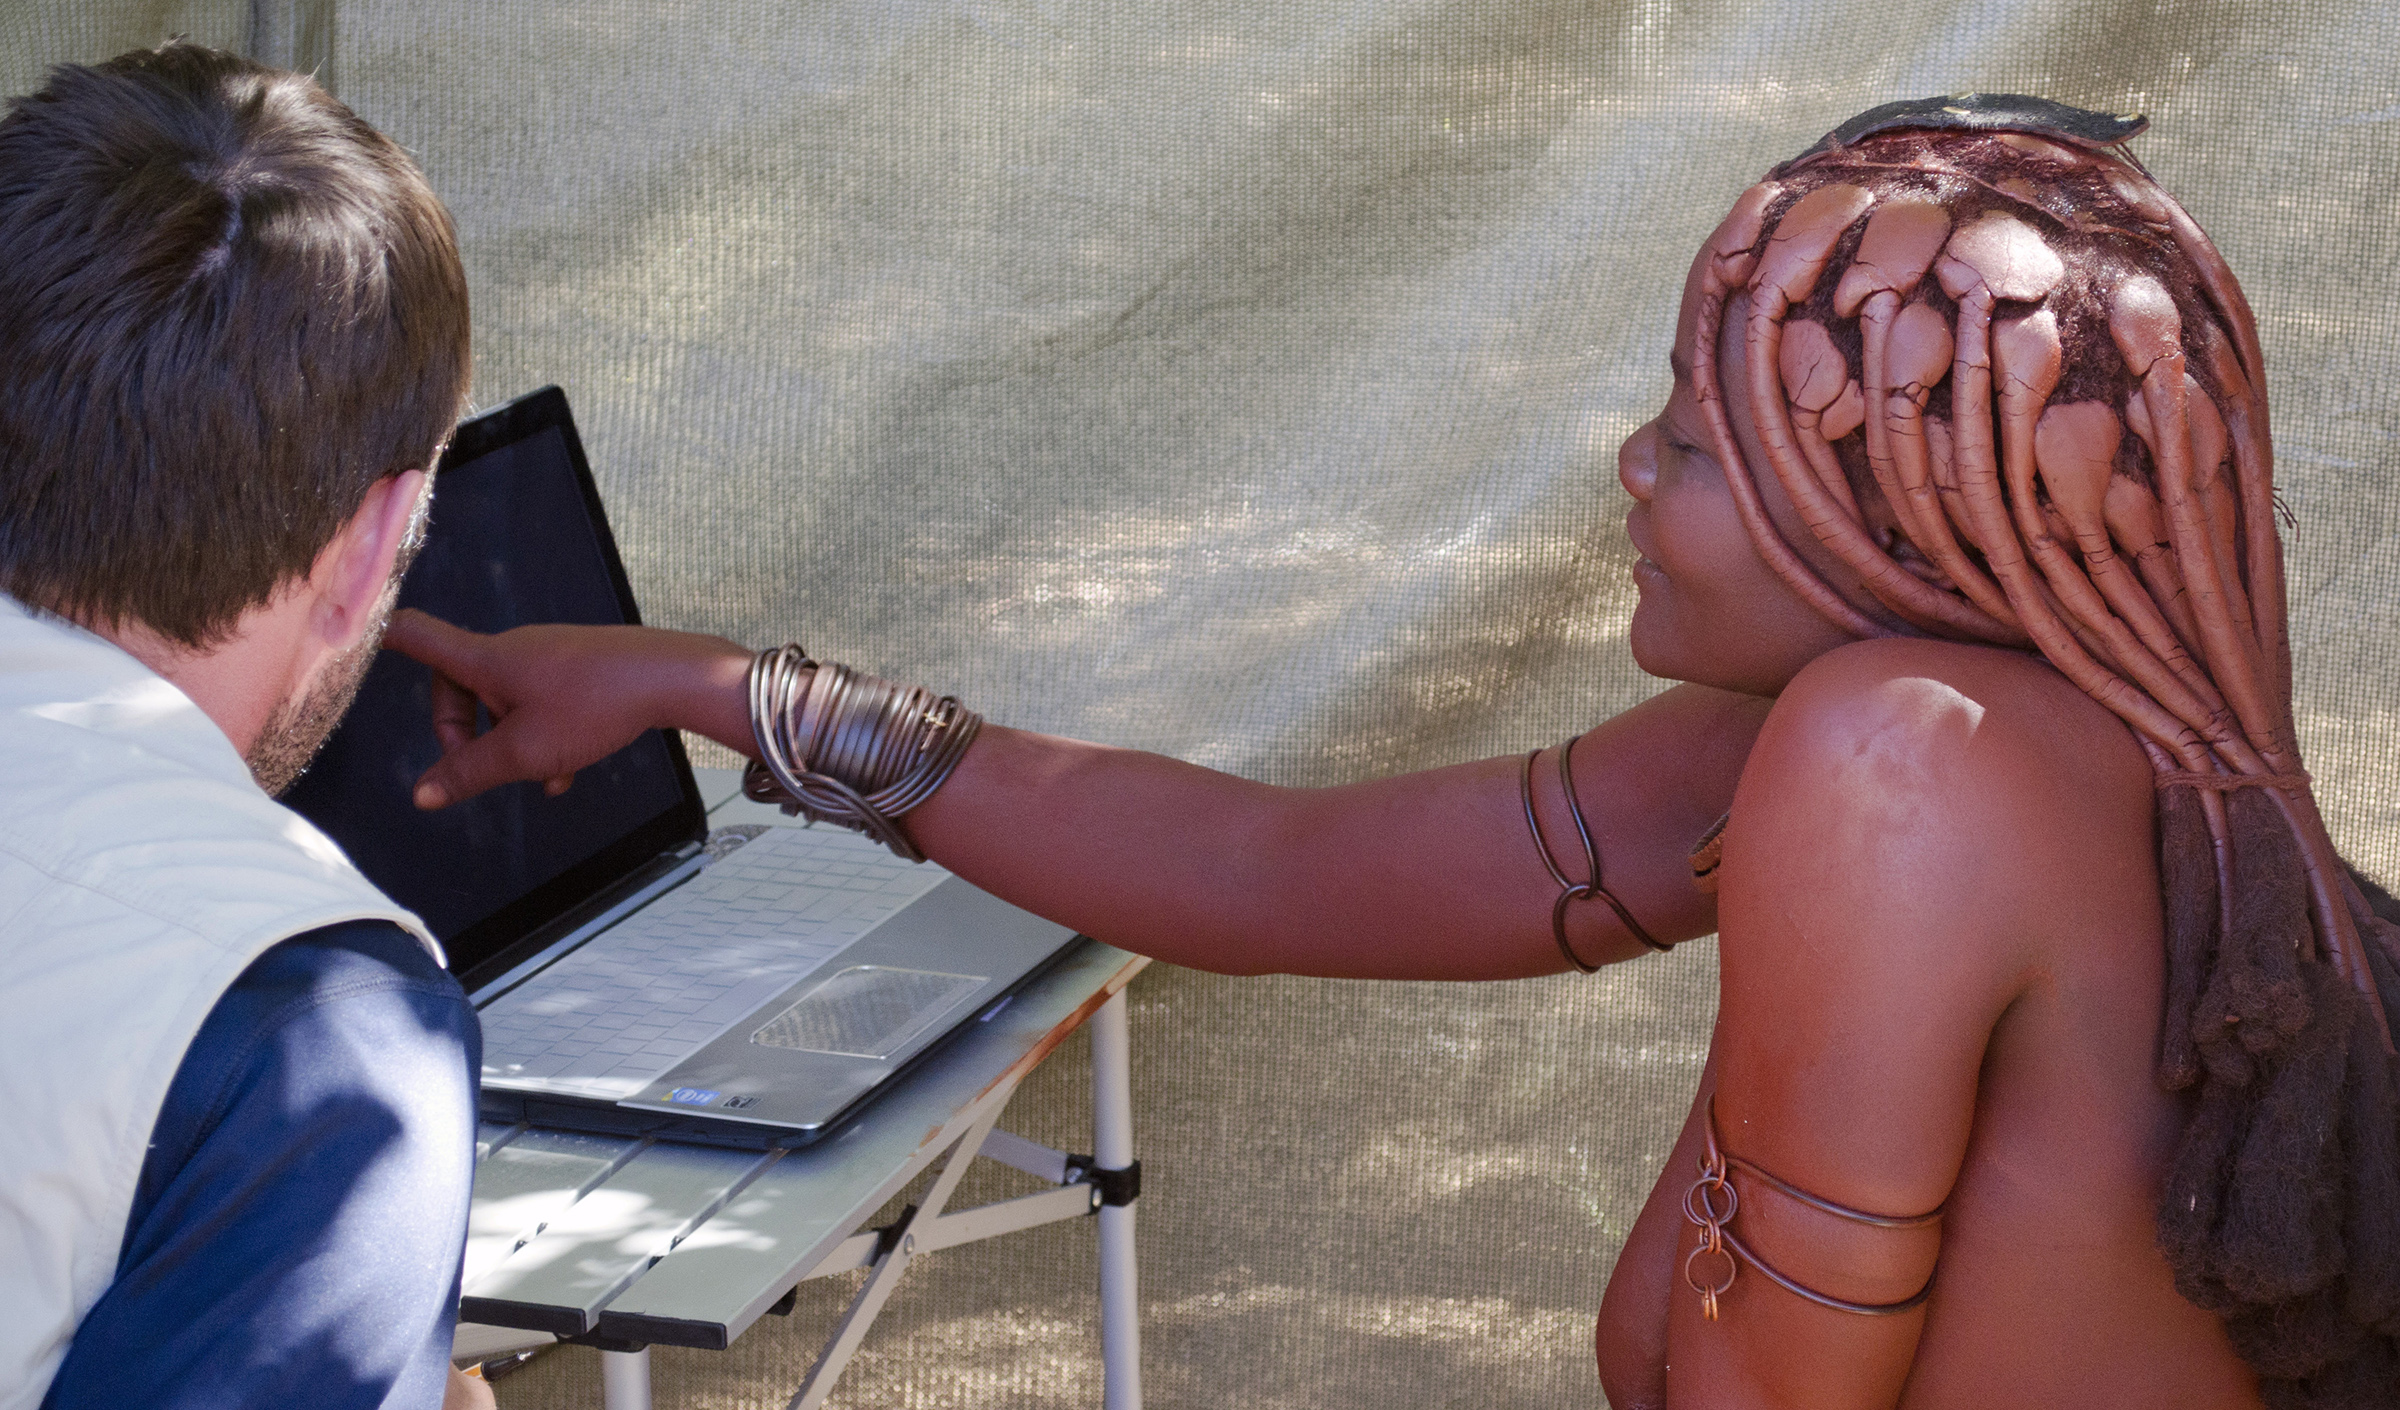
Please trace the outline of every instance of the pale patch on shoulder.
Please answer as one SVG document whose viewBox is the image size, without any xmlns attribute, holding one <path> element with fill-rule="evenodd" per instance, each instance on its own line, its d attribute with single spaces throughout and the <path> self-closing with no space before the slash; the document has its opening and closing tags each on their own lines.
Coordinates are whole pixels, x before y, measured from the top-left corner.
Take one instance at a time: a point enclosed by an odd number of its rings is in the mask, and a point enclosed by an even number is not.
<svg viewBox="0 0 2400 1410">
<path fill-rule="evenodd" d="M 1816 839 L 1849 839 L 1862 860 L 1957 850 L 1993 857 L 2014 853 L 2027 833 L 2045 831 L 2069 812 L 2096 823 L 2102 814 L 2129 827 L 2146 825 L 2152 792 L 2148 765 L 2126 727 L 2038 658 L 2007 650 L 1925 640 L 1861 642 L 1829 653 L 1807 666 L 1777 702 L 1744 775 L 1736 807 L 1737 826 L 1744 808 L 1806 820 Z"/>
<path fill-rule="evenodd" d="M 1886 789 L 1925 777 L 1936 765 L 1943 774 L 1973 754 L 1991 711 L 1989 695 L 1974 678 L 1981 662 L 1959 660 L 1960 649 L 1947 643 L 1906 641 L 1859 643 L 1821 656 L 1800 674 L 1777 701 L 1752 763 L 1772 763 L 1777 773 L 1815 774 L 1820 785 L 1847 779 L 1863 768 L 1872 770 Z"/>
<path fill-rule="evenodd" d="M 1984 678 L 1968 647 L 1913 641 L 1846 646 L 1811 663 L 1780 696 L 1744 770 L 1727 830 L 1720 887 L 1721 957 L 1727 984 L 1797 984 L 1793 967 L 1844 976 L 1844 1002 L 1881 1012 L 1902 1001 L 1886 987 L 1904 975 L 1912 985 L 2017 952 L 2029 883 L 2055 812 L 2026 788 L 2026 755 L 2037 739 L 2015 719 L 2013 692 Z"/>
</svg>

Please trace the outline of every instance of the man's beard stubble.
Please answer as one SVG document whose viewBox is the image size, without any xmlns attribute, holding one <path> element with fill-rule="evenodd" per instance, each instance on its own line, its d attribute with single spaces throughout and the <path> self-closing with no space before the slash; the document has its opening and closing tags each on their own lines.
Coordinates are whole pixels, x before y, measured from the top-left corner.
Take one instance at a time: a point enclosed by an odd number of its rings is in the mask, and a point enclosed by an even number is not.
<svg viewBox="0 0 2400 1410">
<path fill-rule="evenodd" d="M 387 595 L 372 629 L 356 644 L 328 662 L 318 680 L 302 695 L 284 700 L 269 717 L 245 760 L 260 788 L 271 796 L 280 796 L 301 777 L 346 714 L 378 653 L 396 593 Z"/>
<path fill-rule="evenodd" d="M 378 653 L 405 576 L 425 544 L 433 495 L 430 480 L 416 503 L 369 631 L 352 647 L 329 661 L 316 683 L 300 697 L 283 701 L 272 713 L 244 759 L 259 786 L 268 796 L 279 797 L 302 776 L 348 711 Z"/>
</svg>

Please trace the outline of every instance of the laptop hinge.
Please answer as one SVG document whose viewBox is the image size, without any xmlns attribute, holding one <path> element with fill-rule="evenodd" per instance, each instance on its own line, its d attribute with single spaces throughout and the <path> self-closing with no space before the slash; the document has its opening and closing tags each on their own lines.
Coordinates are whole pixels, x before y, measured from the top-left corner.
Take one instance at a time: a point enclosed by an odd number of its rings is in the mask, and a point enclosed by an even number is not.
<svg viewBox="0 0 2400 1410">
<path fill-rule="evenodd" d="M 474 989 L 469 1002 L 481 1009 L 535 976 L 548 965 L 621 920 L 662 893 L 697 873 L 705 863 L 700 842 L 688 840 L 674 851 L 660 854 L 622 884 L 612 897 L 605 894 L 549 942 L 493 980 Z"/>
</svg>

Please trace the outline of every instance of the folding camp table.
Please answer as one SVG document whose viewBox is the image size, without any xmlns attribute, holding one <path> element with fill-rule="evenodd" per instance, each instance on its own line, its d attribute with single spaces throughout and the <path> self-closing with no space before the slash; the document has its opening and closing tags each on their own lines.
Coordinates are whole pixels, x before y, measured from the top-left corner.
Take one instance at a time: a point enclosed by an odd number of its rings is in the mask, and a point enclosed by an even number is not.
<svg viewBox="0 0 2400 1410">
<path fill-rule="evenodd" d="M 802 1149 L 766 1153 L 488 1124 L 481 1133 L 461 1304 L 462 1346 L 498 1327 L 550 1334 L 602 1350 L 606 1410 L 650 1410 L 648 1346 L 727 1347 L 765 1313 L 788 1307 L 800 1281 L 860 1269 L 871 1270 L 789 1405 L 795 1410 L 821 1405 L 910 1262 L 932 1251 L 1070 1218 L 1094 1218 L 1098 1230 L 1106 1410 L 1139 1410 L 1140 1396 L 1133 1204 L 1140 1173 L 1132 1152 L 1125 987 L 1146 959 L 1081 939 L 1062 960 L 899 1080 L 842 1130 Z M 995 1124 L 1022 1079 L 1087 1019 L 1093 1027 L 1094 1152 L 1073 1156 L 1007 1133 Z M 946 1207 L 969 1163 L 981 1156 L 1038 1176 L 1055 1188 L 958 1212 Z M 939 1172 L 913 1205 L 883 1228 L 863 1227 L 896 1193 L 939 1162 Z M 734 795 L 711 811 L 714 824 L 785 820 Z M 716 799 L 729 794 L 730 771 L 703 770 L 703 786 Z"/>
</svg>

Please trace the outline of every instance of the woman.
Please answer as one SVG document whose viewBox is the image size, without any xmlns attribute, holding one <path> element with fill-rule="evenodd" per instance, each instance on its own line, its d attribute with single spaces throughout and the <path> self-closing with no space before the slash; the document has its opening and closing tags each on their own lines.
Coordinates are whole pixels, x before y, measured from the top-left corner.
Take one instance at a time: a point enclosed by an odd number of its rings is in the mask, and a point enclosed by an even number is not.
<svg viewBox="0 0 2400 1410">
<path fill-rule="evenodd" d="M 2017 98 L 1900 104 L 1863 115 L 1744 195 L 1691 267 L 1678 324 L 1669 404 L 1620 451 L 1641 593 L 1631 643 L 1643 668 L 1686 684 L 1552 752 L 1322 791 L 1273 790 L 1158 758 L 990 728 L 957 707 L 800 657 L 672 633 L 537 627 L 486 640 L 403 614 L 391 642 L 454 680 L 439 726 L 450 751 L 419 792 L 429 807 L 511 778 L 565 778 L 647 726 L 680 725 L 762 758 L 753 786 L 930 856 L 1007 898 L 1116 943 L 1216 971 L 1480 978 L 1595 965 L 1720 929 L 1723 994 L 1712 1053 L 1679 1145 L 1628 1242 L 1603 1305 L 1597 1344 L 1610 1400 L 1629 1405 L 2390 1405 L 2400 1400 L 2400 1159 L 2388 997 L 2400 1003 L 2392 943 L 2326 840 L 2295 746 L 2260 354 L 2242 295 L 2204 235 L 2121 149 L 2135 122 Z M 474 738 L 478 696 L 499 724 Z"/>
</svg>

